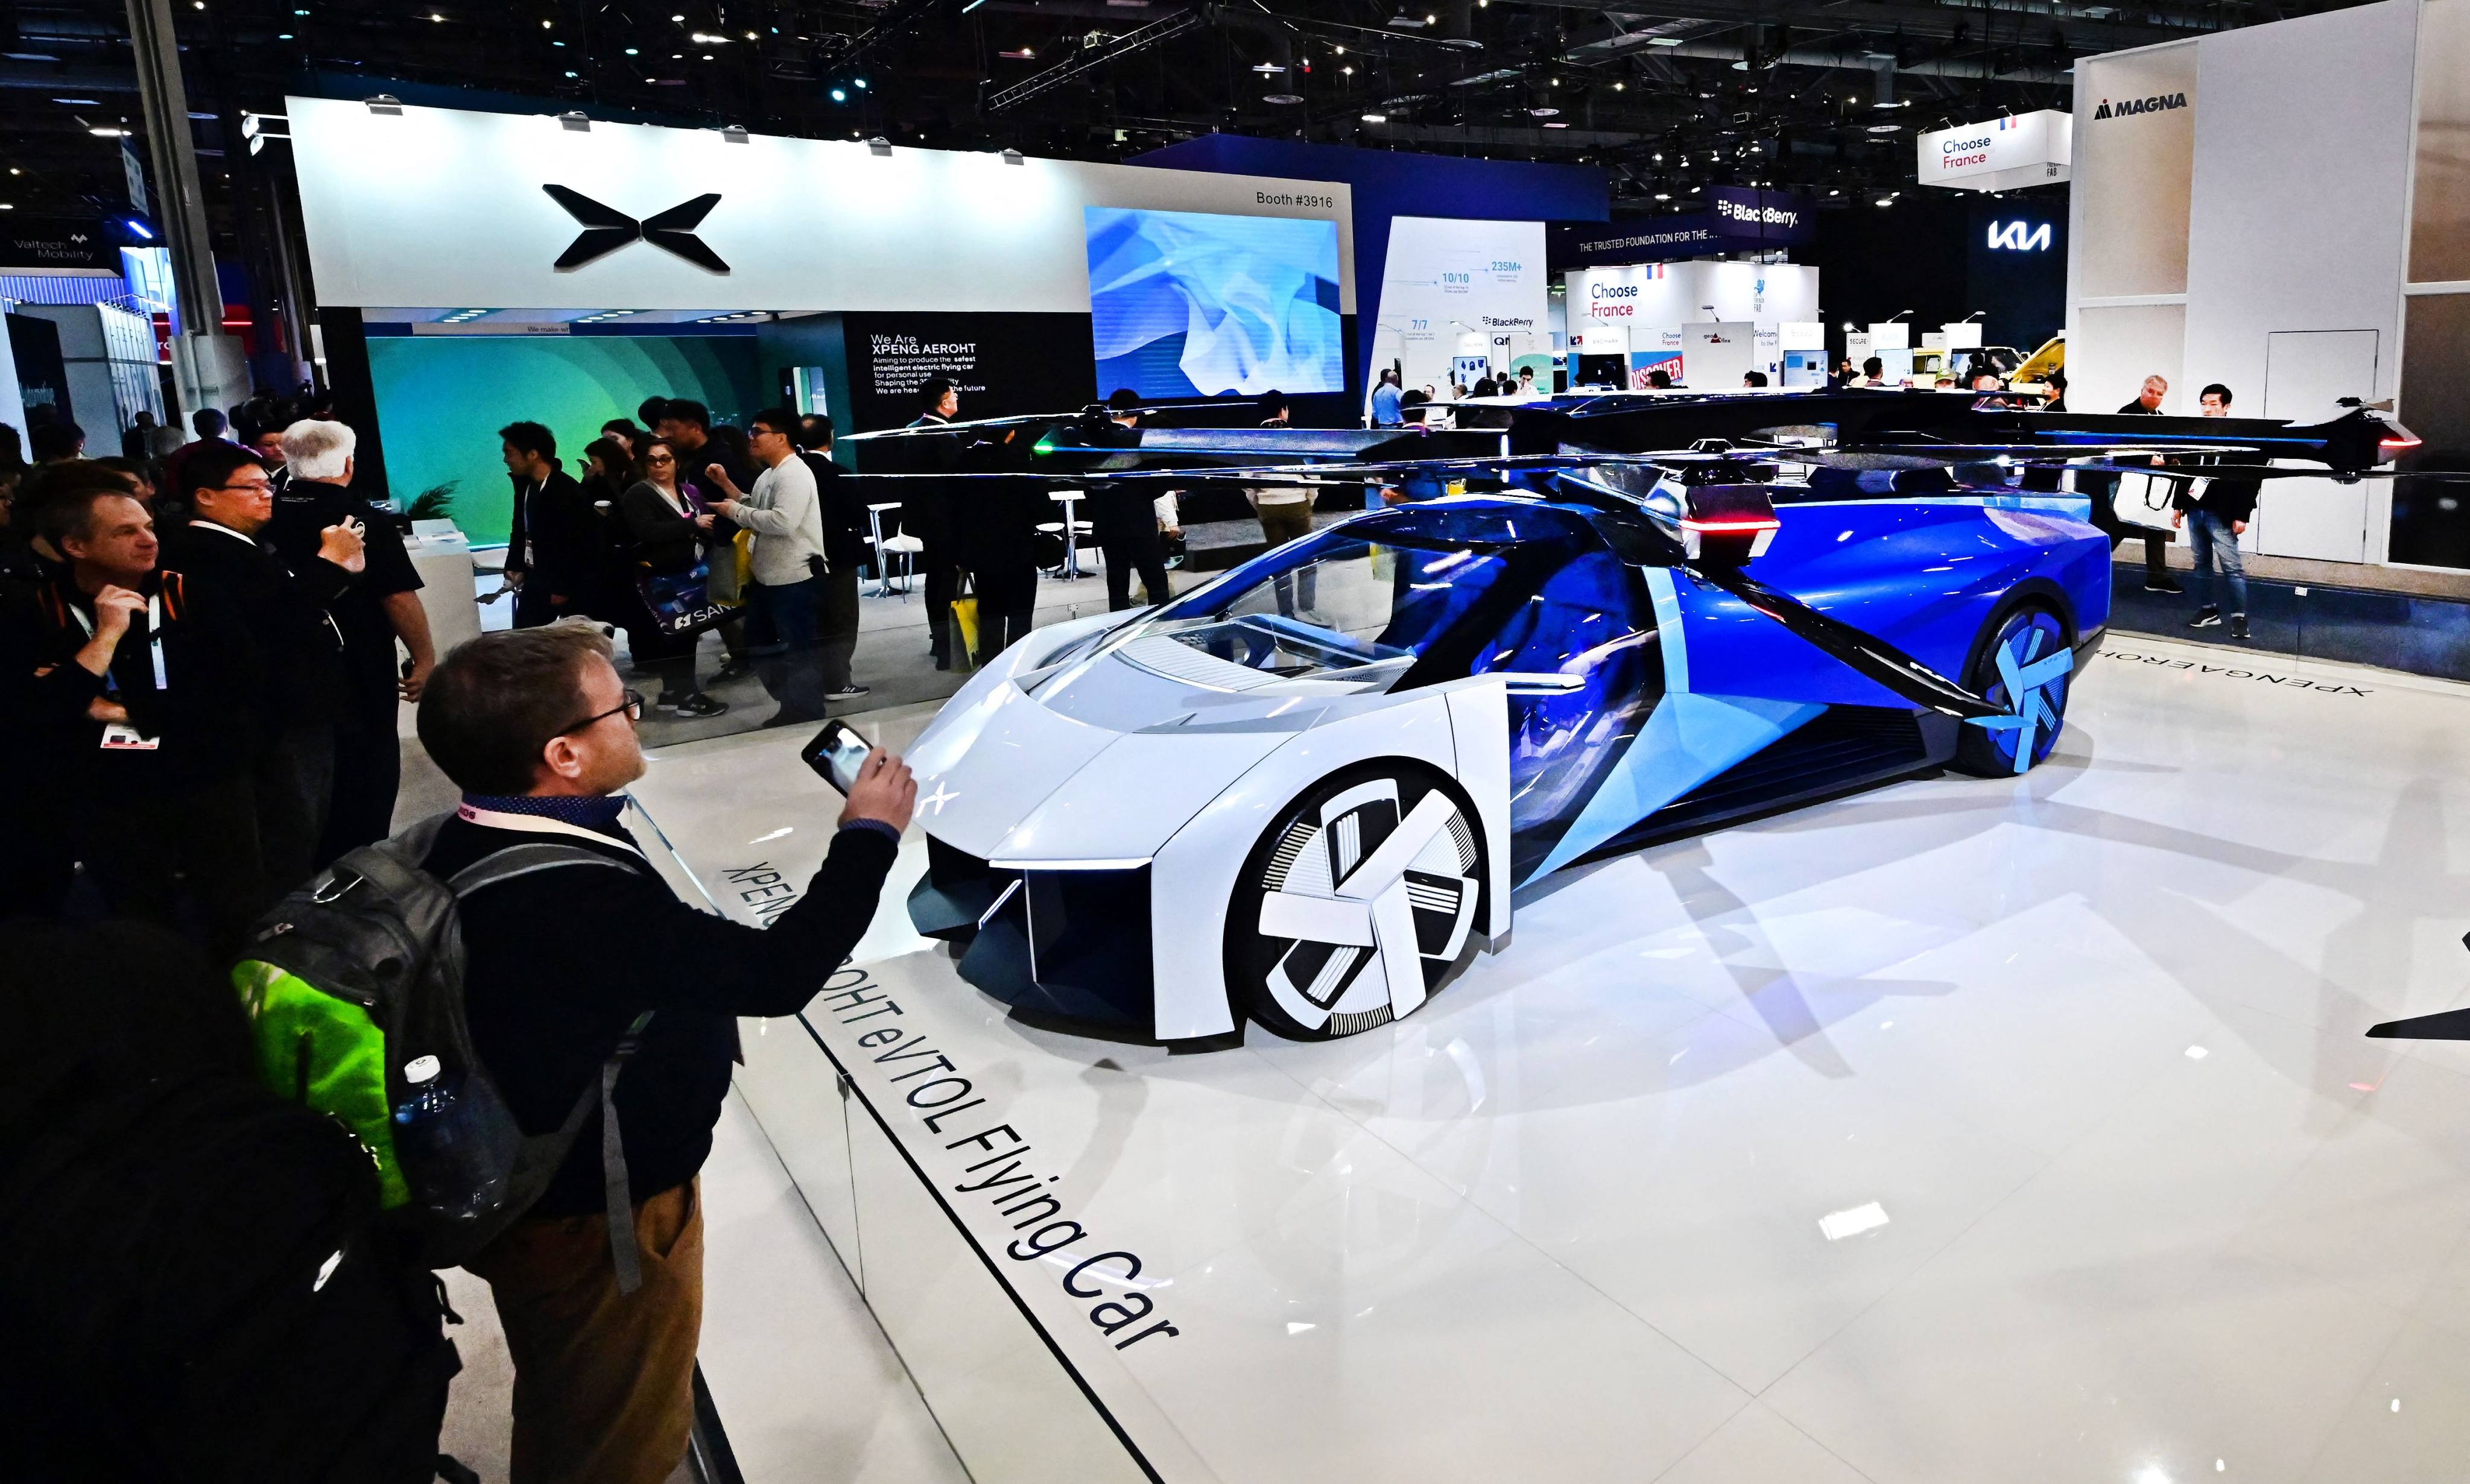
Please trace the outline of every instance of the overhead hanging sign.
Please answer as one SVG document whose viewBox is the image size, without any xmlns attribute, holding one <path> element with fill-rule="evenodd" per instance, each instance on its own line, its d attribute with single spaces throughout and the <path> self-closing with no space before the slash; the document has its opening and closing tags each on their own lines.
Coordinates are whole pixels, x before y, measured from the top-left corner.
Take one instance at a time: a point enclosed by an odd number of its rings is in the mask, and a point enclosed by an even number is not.
<svg viewBox="0 0 2470 1484">
<path fill-rule="evenodd" d="M 2070 113 L 2045 109 L 1951 128 L 1925 132 L 1918 136 L 1918 180 L 1922 185 L 1993 192 L 2068 180 L 2073 119 Z"/>
<path fill-rule="evenodd" d="M 1815 207 L 1808 198 L 1783 192 L 1718 186 L 1704 191 L 1706 209 L 1689 214 L 1610 223 L 1588 223 L 1572 232 L 1556 248 L 1555 259 L 1565 267 L 1641 263 L 1804 244 L 1814 238 Z"/>
</svg>

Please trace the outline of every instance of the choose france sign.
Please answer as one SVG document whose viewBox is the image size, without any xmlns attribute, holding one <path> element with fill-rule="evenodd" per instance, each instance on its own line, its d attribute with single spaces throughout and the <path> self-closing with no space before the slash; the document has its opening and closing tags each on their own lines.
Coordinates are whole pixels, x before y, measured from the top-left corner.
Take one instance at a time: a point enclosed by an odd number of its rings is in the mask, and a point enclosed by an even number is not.
<svg viewBox="0 0 2470 1484">
<path fill-rule="evenodd" d="M 2002 191 L 2068 180 L 2071 152 L 2072 114 L 2045 109 L 1918 135 L 1918 181 L 1923 185 L 1990 192 Z"/>
</svg>

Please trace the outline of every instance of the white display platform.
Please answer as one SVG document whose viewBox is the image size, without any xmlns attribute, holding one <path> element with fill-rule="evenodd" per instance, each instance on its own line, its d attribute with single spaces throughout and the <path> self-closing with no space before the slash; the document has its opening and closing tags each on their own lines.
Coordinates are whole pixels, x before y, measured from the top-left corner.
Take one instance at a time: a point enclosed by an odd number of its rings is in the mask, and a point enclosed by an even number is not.
<svg viewBox="0 0 2470 1484">
<path fill-rule="evenodd" d="M 2470 688 L 2381 672 L 2122 637 L 2086 666 L 2057 757 L 2023 780 L 1924 779 L 1596 865 L 1521 898 L 1515 939 L 1410 1019 L 1342 1042 L 1177 1055 L 1017 1025 L 904 929 L 897 892 L 871 939 L 803 1019 L 747 1023 L 741 1088 L 965 1462 L 978 1479 L 2197 1480 L 2458 1477 L 2470 1433 L 2470 1049 L 2361 1038 L 2371 1022 L 2464 1003 L 2470 888 L 2447 837 L 2470 820 Z M 751 919 L 803 889 L 837 804 L 793 759 L 803 736 L 769 732 L 662 754 L 636 796 L 720 911 Z M 1060 1219 L 1086 1233 L 1044 1258 L 1005 1245 Z M 1136 1288 L 1151 1310 L 1110 1336 L 1091 1317 Z"/>
</svg>

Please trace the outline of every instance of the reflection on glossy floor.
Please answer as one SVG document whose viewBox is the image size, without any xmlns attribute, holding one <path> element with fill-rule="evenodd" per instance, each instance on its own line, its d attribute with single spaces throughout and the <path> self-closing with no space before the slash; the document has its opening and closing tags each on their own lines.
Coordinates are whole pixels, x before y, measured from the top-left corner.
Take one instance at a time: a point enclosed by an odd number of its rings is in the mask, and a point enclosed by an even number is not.
<svg viewBox="0 0 2470 1484">
<path fill-rule="evenodd" d="M 2470 856 L 2449 843 L 2470 813 L 2470 688 L 2124 637 L 2087 667 L 2058 756 L 2023 780 L 1922 780 L 1580 870 L 1520 903 L 1515 939 L 1410 1019 L 1346 1041 L 1181 1055 L 1018 1027 L 890 921 L 870 946 L 956 1062 L 996 1070 L 1073 1211 L 1165 1278 L 1181 1333 L 1098 1381 L 1173 1439 L 1160 1453 L 1223 1480 L 1434 1479 L 2342 1481 L 2470 1478 L 2470 1055 L 2460 1047 L 2361 1039 L 2370 1022 L 2470 1002 Z M 797 738 L 749 737 L 685 750 L 660 761 L 639 797 L 706 883 L 757 859 L 804 867 L 828 825 L 829 802 L 791 760 Z"/>
</svg>

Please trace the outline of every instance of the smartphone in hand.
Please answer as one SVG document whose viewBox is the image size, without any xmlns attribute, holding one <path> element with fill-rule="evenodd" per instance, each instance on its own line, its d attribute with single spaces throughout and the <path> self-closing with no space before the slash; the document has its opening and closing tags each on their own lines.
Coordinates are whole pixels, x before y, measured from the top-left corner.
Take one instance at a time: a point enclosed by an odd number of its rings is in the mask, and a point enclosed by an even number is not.
<svg viewBox="0 0 2470 1484">
<path fill-rule="evenodd" d="M 848 795 L 858 775 L 858 771 L 874 745 L 844 722 L 835 718 L 828 721 L 802 751 L 801 757 L 810 769 L 844 796 Z"/>
</svg>

